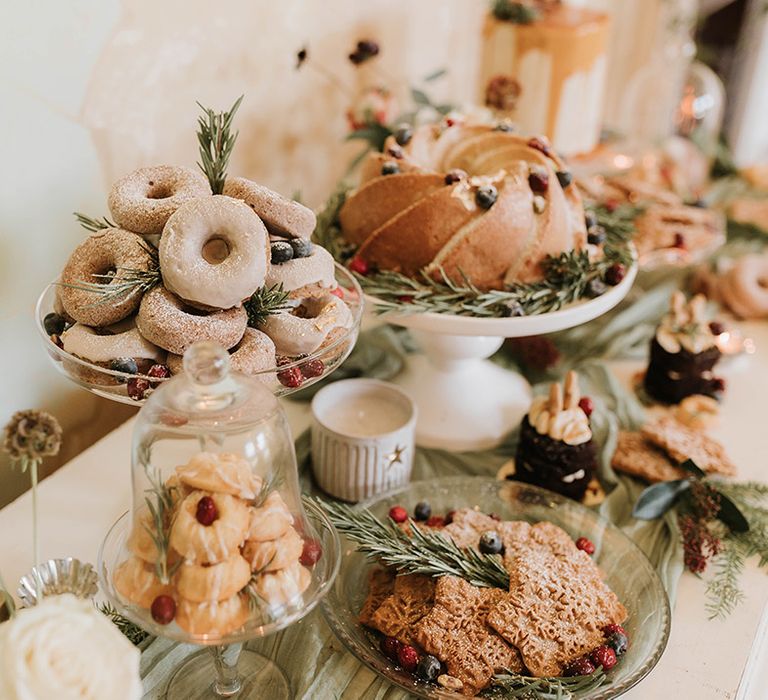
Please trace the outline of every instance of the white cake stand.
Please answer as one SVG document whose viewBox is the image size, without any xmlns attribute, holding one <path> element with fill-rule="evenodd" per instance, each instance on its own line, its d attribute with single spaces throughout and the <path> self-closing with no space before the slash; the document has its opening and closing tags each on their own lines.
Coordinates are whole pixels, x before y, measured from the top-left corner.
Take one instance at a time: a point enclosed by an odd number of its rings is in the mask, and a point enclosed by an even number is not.
<svg viewBox="0 0 768 700">
<path fill-rule="evenodd" d="M 419 408 L 415 438 L 420 446 L 458 451 L 490 449 L 498 445 L 509 431 L 520 423 L 531 402 L 530 385 L 520 374 L 500 367 L 487 359 L 500 348 L 505 338 L 519 338 L 555 332 L 580 325 L 601 316 L 619 303 L 629 291 L 637 273 L 637 265 L 633 265 L 620 283 L 595 299 L 576 303 L 555 312 L 524 317 L 485 319 L 427 312 L 409 314 L 387 313 L 378 317 L 388 323 L 408 328 L 423 352 L 408 355 L 404 369 L 393 381 L 409 393 Z M 367 309 L 375 308 L 378 299 L 366 294 Z"/>
</svg>

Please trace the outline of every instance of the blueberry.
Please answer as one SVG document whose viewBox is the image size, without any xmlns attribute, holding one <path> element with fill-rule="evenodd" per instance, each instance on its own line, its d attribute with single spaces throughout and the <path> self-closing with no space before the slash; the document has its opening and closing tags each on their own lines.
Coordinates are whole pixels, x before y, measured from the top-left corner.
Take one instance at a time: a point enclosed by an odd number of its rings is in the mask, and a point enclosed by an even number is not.
<svg viewBox="0 0 768 700">
<path fill-rule="evenodd" d="M 607 646 L 613 649 L 616 655 L 619 656 L 623 655 L 626 651 L 628 647 L 628 637 L 620 632 L 615 632 L 610 636 L 606 642 Z"/>
<path fill-rule="evenodd" d="M 426 654 L 420 658 L 420 660 L 417 666 L 416 673 L 417 677 L 423 680 L 430 682 L 436 680 L 441 671 L 441 662 L 434 656 Z"/>
<path fill-rule="evenodd" d="M 603 243 L 606 239 L 606 232 L 604 227 L 596 224 L 588 229 L 588 243 L 595 245 L 599 245 Z"/>
<path fill-rule="evenodd" d="M 519 302 L 513 301 L 505 303 L 502 309 L 502 315 L 505 317 L 520 317 L 526 315 L 523 306 Z"/>
<path fill-rule="evenodd" d="M 423 501 L 418 503 L 417 503 L 414 509 L 414 516 L 415 520 L 420 521 L 425 521 L 430 517 L 431 513 L 431 507 L 428 502 Z"/>
<path fill-rule="evenodd" d="M 596 215 L 593 211 L 589 210 L 585 210 L 585 224 L 588 231 L 598 224 Z"/>
<path fill-rule="evenodd" d="M 271 244 L 271 264 L 281 264 L 289 261 L 293 258 L 294 254 L 292 245 L 286 241 L 276 241 Z"/>
<path fill-rule="evenodd" d="M 556 174 L 558 181 L 562 188 L 566 188 L 572 183 L 573 177 L 571 173 L 567 171 L 557 171 Z"/>
<path fill-rule="evenodd" d="M 56 313 L 49 313 L 44 318 L 43 322 L 45 330 L 48 335 L 60 335 L 65 329 L 67 324 L 65 319 L 60 315 Z"/>
<path fill-rule="evenodd" d="M 136 362 L 133 358 L 128 357 L 118 358 L 111 361 L 109 369 L 127 374 L 134 375 L 138 373 L 138 367 Z M 122 383 L 127 380 L 120 378 L 116 380 Z"/>
<path fill-rule="evenodd" d="M 310 240 L 303 238 L 296 238 L 289 241 L 293 251 L 293 258 L 302 258 L 309 257 L 313 251 L 313 245 Z"/>
<path fill-rule="evenodd" d="M 604 294 L 607 290 L 607 285 L 601 280 L 596 278 L 589 281 L 587 286 L 586 291 L 589 297 L 595 298 Z"/>
<path fill-rule="evenodd" d="M 413 131 L 411 127 L 407 126 L 401 126 L 396 130 L 394 135 L 396 143 L 402 146 L 407 145 L 410 141 L 413 135 Z"/>
<path fill-rule="evenodd" d="M 381 174 L 386 175 L 396 174 L 400 172 L 400 167 L 396 162 L 392 161 L 387 161 L 382 165 Z"/>
<path fill-rule="evenodd" d="M 488 554 L 497 554 L 501 552 L 503 548 L 502 542 L 497 532 L 488 530 L 482 533 L 479 542 L 479 547 L 481 553 Z"/>
<path fill-rule="evenodd" d="M 498 192 L 495 186 L 491 185 L 483 185 L 478 188 L 475 197 L 476 202 L 478 206 L 484 209 L 490 209 L 496 201 L 498 196 Z"/>
</svg>

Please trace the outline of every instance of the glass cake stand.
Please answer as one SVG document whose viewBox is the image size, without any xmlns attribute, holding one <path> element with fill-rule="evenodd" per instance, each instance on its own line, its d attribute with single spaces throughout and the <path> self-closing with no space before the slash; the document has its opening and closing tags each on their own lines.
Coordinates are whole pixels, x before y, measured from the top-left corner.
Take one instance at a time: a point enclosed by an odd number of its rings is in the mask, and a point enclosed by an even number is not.
<svg viewBox="0 0 768 700">
<path fill-rule="evenodd" d="M 376 497 L 362 504 L 384 521 L 391 506 L 398 505 L 411 512 L 419 501 L 429 501 L 433 514 L 444 514 L 451 510 L 464 507 L 478 507 L 482 512 L 498 514 L 502 520 L 550 521 L 567 531 L 574 538 L 585 536 L 596 545 L 594 559 L 607 583 L 627 609 L 629 618 L 623 624 L 630 641 L 629 648 L 614 668 L 608 672 L 608 682 L 592 691 L 577 693 L 572 700 L 608 700 L 622 695 L 648 675 L 660 659 L 668 641 L 671 617 L 668 599 L 662 583 L 651 563 L 642 552 L 622 531 L 590 509 L 570 499 L 531 485 L 482 477 L 457 476 L 421 481 Z M 367 594 L 367 572 L 374 564 L 356 549 L 356 545 L 342 536 L 342 555 L 340 572 L 330 592 L 321 603 L 323 614 L 337 637 L 356 658 L 391 683 L 405 690 L 413 696 L 433 700 L 458 700 L 466 696 L 422 682 L 395 665 L 380 651 L 378 641 L 358 622 L 358 614 Z"/>
<path fill-rule="evenodd" d="M 359 333 L 364 302 L 362 290 L 353 275 L 339 264 L 335 264 L 336 281 L 343 292 L 343 300 L 352 312 L 353 324 L 347 331 L 324 347 L 311 354 L 259 372 L 259 379 L 277 396 L 284 396 L 312 385 L 333 372 L 348 356 L 354 347 Z M 44 326 L 44 316 L 54 311 L 56 281 L 47 286 L 38 299 L 35 311 L 35 320 L 47 353 L 54 367 L 67 378 L 96 395 L 130 405 L 142 405 L 145 399 L 135 400 L 127 394 L 127 381 L 132 378 L 145 378 L 154 388 L 166 380 L 138 374 L 134 375 L 110 369 L 83 359 L 69 353 L 55 343 L 47 333 Z M 299 386 L 288 386 L 280 382 L 279 374 L 314 361 L 322 361 L 323 371 L 315 376 L 306 377 Z"/>
<path fill-rule="evenodd" d="M 510 430 L 520 423 L 531 402 L 530 386 L 520 374 L 500 367 L 487 359 L 501 347 L 505 338 L 519 338 L 555 332 L 583 324 L 604 314 L 618 304 L 629 292 L 637 273 L 637 264 L 629 268 L 624 280 L 595 299 L 575 303 L 557 311 L 543 314 L 510 318 L 483 318 L 426 312 L 413 314 L 390 312 L 378 317 L 391 324 L 408 328 L 423 352 L 407 355 L 404 369 L 393 381 L 409 393 L 418 406 L 416 439 L 419 446 L 459 451 L 491 449 L 499 444 Z M 377 298 L 365 295 L 370 308 L 376 308 Z"/>
</svg>

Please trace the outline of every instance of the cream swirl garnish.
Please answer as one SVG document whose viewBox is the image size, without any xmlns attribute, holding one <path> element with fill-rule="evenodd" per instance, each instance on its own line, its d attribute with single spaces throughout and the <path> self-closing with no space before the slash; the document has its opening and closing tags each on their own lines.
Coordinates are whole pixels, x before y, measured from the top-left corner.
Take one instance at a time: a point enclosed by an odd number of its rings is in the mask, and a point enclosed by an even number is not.
<svg viewBox="0 0 768 700">
<path fill-rule="evenodd" d="M 576 372 L 570 371 L 566 377 L 565 382 L 565 393 L 564 397 L 559 383 L 551 383 L 549 396 L 536 397 L 533 402 L 528 415 L 529 422 L 539 434 L 548 436 L 553 439 L 562 441 L 570 445 L 578 445 L 589 441 L 592 436 L 588 417 L 579 406 L 580 394 Z"/>
<path fill-rule="evenodd" d="M 701 294 L 694 296 L 688 303 L 682 292 L 677 291 L 672 295 L 670 311 L 662 320 L 656 332 L 656 340 L 663 349 L 670 353 L 675 354 L 684 349 L 693 354 L 698 354 L 716 345 L 716 339 L 704 317 L 706 298 Z"/>
</svg>

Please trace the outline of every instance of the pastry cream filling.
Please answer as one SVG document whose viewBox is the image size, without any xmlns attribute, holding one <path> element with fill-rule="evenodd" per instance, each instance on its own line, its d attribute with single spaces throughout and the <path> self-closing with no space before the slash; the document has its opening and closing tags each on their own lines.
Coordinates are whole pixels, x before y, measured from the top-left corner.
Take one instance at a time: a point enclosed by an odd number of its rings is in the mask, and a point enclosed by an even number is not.
<svg viewBox="0 0 768 700">
<path fill-rule="evenodd" d="M 528 414 L 529 422 L 539 434 L 548 436 L 554 440 L 558 440 L 570 445 L 578 445 L 588 442 L 592 436 L 588 417 L 579 406 L 580 395 L 575 373 L 569 372 L 565 384 L 565 397 L 563 397 L 559 383 L 552 383 L 549 396 L 541 396 L 534 399 Z"/>
<path fill-rule="evenodd" d="M 696 295 L 690 302 L 686 302 L 684 295 L 678 291 L 673 294 L 670 312 L 663 318 L 656 332 L 656 340 L 663 349 L 670 353 L 675 354 L 684 349 L 694 354 L 698 354 L 715 346 L 716 340 L 704 318 L 704 308 L 706 304 L 706 298 L 702 295 Z"/>
</svg>

